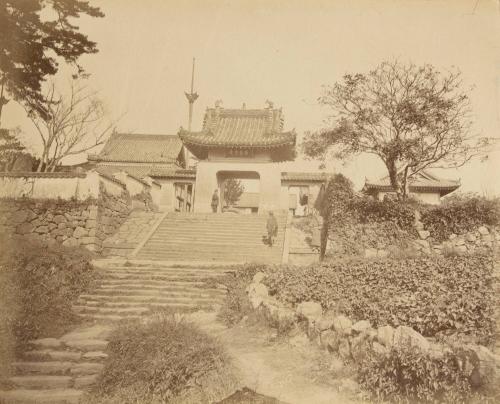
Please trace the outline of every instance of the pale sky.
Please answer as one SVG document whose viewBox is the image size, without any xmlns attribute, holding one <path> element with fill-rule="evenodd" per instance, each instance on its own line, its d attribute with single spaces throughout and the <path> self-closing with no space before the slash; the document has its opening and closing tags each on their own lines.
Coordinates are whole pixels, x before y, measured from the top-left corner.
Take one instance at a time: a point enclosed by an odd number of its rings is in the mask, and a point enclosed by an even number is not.
<svg viewBox="0 0 500 404">
<path fill-rule="evenodd" d="M 300 136 L 304 131 L 322 128 L 326 112 L 316 101 L 324 84 L 332 84 L 346 73 L 366 72 L 384 60 L 395 58 L 416 63 L 430 63 L 443 70 L 455 65 L 462 71 L 465 84 L 476 86 L 471 96 L 475 115 L 476 131 L 484 136 L 500 136 L 499 98 L 500 94 L 500 26 L 498 1 L 492 0 L 362 0 L 258 1 L 91 0 L 92 4 L 99 5 L 107 16 L 101 19 L 84 19 L 77 23 L 98 44 L 99 54 L 82 57 L 81 63 L 91 75 L 87 83 L 99 92 L 113 118 L 123 115 L 118 124 L 118 130 L 139 133 L 176 134 L 180 126 L 187 126 L 187 103 L 183 92 L 189 89 L 192 57 L 196 57 L 195 90 L 201 95 L 195 104 L 193 129 L 201 128 L 204 110 L 220 98 L 226 108 L 239 108 L 244 101 L 249 109 L 263 107 L 267 98 L 283 109 L 286 130 L 294 128 Z M 462 179 L 462 190 L 500 195 L 499 169 L 500 153 L 499 146 L 486 163 L 476 162 L 458 170 L 439 172 L 443 177 Z M 376 158 L 363 156 L 344 165 L 338 162 L 331 167 L 345 174 L 361 188 L 365 177 L 376 178 L 386 174 L 383 165 Z M 33 128 L 26 119 L 23 110 L 11 102 L 4 109 L 3 123 L 8 127 L 20 126 L 32 141 L 32 149 L 38 150 Z M 316 170 L 318 162 L 298 162 L 283 169 Z M 62 73 L 57 80 L 63 82 L 68 78 Z"/>
</svg>

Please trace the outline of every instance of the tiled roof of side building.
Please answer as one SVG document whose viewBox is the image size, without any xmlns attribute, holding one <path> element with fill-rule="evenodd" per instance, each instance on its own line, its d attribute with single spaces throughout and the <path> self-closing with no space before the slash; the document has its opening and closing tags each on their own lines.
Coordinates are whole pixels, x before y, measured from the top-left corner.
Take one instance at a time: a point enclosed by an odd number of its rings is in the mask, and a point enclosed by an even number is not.
<svg viewBox="0 0 500 404">
<path fill-rule="evenodd" d="M 421 192 L 438 191 L 443 196 L 459 188 L 461 184 L 459 180 L 442 179 L 431 173 L 427 170 L 424 170 L 415 176 L 415 178 L 410 179 L 410 191 L 423 191 Z M 366 190 L 391 191 L 393 190 L 388 176 L 375 181 L 366 180 L 364 188 Z"/>
<path fill-rule="evenodd" d="M 148 166 L 121 165 L 97 165 L 96 169 L 99 173 L 103 173 L 108 175 L 112 175 L 117 172 L 124 171 L 137 178 L 143 178 L 150 174 L 151 169 L 152 169 L 150 165 Z"/>
<path fill-rule="evenodd" d="M 182 149 L 182 143 L 177 135 L 157 135 L 135 134 L 124 134 L 114 133 L 109 139 L 102 150 L 98 155 L 90 155 L 88 160 L 111 162 L 132 162 L 155 163 L 163 163 L 174 162 L 177 160 Z"/>
<path fill-rule="evenodd" d="M 205 116 L 202 130 L 198 132 L 191 132 L 181 129 L 179 135 L 183 142 L 187 145 L 206 147 L 250 147 L 267 148 L 287 146 L 294 146 L 296 141 L 295 131 L 283 132 L 283 117 L 281 109 L 275 109 L 270 106 L 264 109 L 226 109 L 219 107 L 207 109 Z"/>
<path fill-rule="evenodd" d="M 152 168 L 149 174 L 152 178 L 169 178 L 190 179 L 196 179 L 196 170 L 194 169 L 171 168 L 163 168 L 157 167 L 159 168 Z"/>
</svg>

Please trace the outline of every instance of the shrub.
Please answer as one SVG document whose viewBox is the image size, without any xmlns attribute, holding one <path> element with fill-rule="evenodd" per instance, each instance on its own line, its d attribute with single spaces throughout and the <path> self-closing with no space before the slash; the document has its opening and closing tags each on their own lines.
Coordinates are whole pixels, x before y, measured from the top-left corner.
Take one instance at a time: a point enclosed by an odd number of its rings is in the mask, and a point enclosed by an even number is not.
<svg viewBox="0 0 500 404">
<path fill-rule="evenodd" d="M 198 388 L 200 393 L 216 390 L 221 386 L 203 385 L 217 379 L 219 384 L 224 382 L 218 378 L 214 379 L 207 376 L 227 374 L 229 362 L 227 354 L 216 340 L 202 332 L 192 324 L 177 319 L 172 315 L 158 316 L 146 324 L 135 321 L 129 321 L 121 324 L 112 335 L 108 347 L 108 360 L 88 402 L 131 403 L 158 403 L 171 402 L 190 389 Z M 197 402 L 206 402 L 213 401 L 213 397 L 201 397 Z"/>
<path fill-rule="evenodd" d="M 2 250 L 0 257 L 0 270 L 3 278 L 0 284 L 0 295 L 4 298 L 3 306 L 9 307 L 9 315 L 0 321 L 10 330 L 17 344 L 21 344 L 25 341 L 42 336 L 50 336 L 78 320 L 70 307 L 79 294 L 85 290 L 95 276 L 92 265 L 90 264 L 91 254 L 79 248 L 68 248 L 57 244 L 45 245 L 19 237 L 8 237 L 4 235 L 0 239 Z"/>
<path fill-rule="evenodd" d="M 361 385 L 372 394 L 373 398 L 381 400 L 399 403 L 461 403 L 470 402 L 476 389 L 471 384 L 471 377 L 474 367 L 467 365 L 467 361 L 458 361 L 457 357 L 464 357 L 465 353 L 457 350 L 445 353 L 439 357 L 421 353 L 418 349 L 407 347 L 397 349 L 393 349 L 386 355 L 371 353 L 365 356 L 358 368 L 358 378 Z"/>
<path fill-rule="evenodd" d="M 218 319 L 222 321 L 225 325 L 231 326 L 237 323 L 246 315 L 252 312 L 245 289 L 251 282 L 255 274 L 260 271 L 263 272 L 267 270 L 267 266 L 263 264 L 246 264 L 233 268 L 234 271 L 227 274 L 223 277 L 215 280 L 218 284 L 223 284 L 228 290 L 218 314 Z M 210 286 L 210 280 L 207 280 L 207 285 Z"/>
<path fill-rule="evenodd" d="M 491 199 L 475 196 L 470 197 L 456 197 L 439 206 L 428 207 L 422 211 L 421 220 L 427 230 L 439 241 L 446 240 L 452 234 L 462 234 L 475 229 L 482 225 L 493 226 L 498 226 L 500 223 L 500 198 Z"/>
<path fill-rule="evenodd" d="M 426 336 L 433 336 L 441 334 L 457 334 L 464 335 L 484 344 L 492 342 L 493 322 L 492 314 L 494 299 L 492 288 L 493 268 L 491 256 L 478 254 L 469 256 L 439 257 L 418 257 L 389 260 L 368 260 L 356 259 L 323 263 L 307 267 L 282 266 L 279 270 L 270 272 L 264 281 L 272 294 L 282 301 L 293 304 L 305 301 L 317 301 L 326 309 L 335 309 L 355 320 L 369 319 L 375 327 L 388 324 L 393 326 L 408 325 Z"/>
</svg>

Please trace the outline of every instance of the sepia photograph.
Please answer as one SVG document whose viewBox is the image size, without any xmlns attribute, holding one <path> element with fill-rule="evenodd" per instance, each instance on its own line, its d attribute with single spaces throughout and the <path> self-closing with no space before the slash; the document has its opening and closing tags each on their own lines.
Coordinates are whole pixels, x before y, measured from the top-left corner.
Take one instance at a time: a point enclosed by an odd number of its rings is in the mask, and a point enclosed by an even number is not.
<svg viewBox="0 0 500 404">
<path fill-rule="evenodd" d="M 500 0 L 0 0 L 0 404 L 500 404 Z"/>
</svg>

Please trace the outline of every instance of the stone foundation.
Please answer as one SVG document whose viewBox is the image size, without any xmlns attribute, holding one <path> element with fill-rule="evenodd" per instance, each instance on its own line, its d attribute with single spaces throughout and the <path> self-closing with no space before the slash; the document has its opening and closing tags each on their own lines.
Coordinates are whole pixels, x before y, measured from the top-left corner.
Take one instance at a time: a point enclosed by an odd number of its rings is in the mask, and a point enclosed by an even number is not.
<svg viewBox="0 0 500 404">
<path fill-rule="evenodd" d="M 38 200 L 29 198 L 9 199 L 0 200 L 0 233 L 11 234 L 27 237 L 43 242 L 57 242 L 67 246 L 83 246 L 91 251 L 101 252 L 103 240 L 116 232 L 128 215 L 130 210 L 130 199 L 125 192 L 121 195 L 112 195 L 101 187 L 98 199 L 89 199 L 84 201 L 53 199 Z"/>
</svg>

